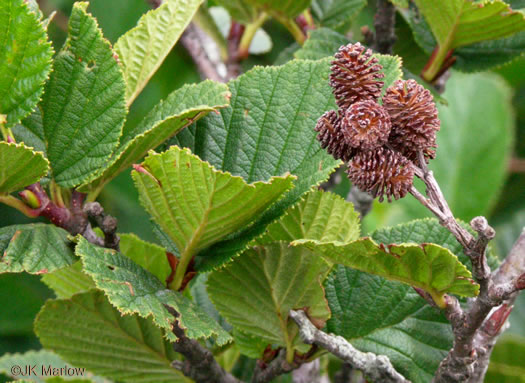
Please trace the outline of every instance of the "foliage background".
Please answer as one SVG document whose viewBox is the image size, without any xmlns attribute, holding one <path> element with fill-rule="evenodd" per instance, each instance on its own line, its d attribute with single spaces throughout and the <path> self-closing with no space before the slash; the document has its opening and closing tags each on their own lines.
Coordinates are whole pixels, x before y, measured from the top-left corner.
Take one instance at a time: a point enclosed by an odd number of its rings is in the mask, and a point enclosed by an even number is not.
<svg viewBox="0 0 525 383">
<path fill-rule="evenodd" d="M 495 103 L 503 106 L 503 112 L 498 114 L 489 133 L 473 121 L 466 127 L 469 140 L 461 141 L 459 132 L 440 133 L 438 157 L 458 151 L 465 155 L 456 157 L 442 172 L 444 179 L 450 171 L 472 175 L 468 184 L 456 184 L 457 192 L 463 194 L 463 199 L 450 204 L 460 218 L 471 219 L 470 211 L 488 215 L 489 221 L 498 231 L 494 246 L 497 254 L 505 255 L 525 224 L 525 164 L 506 168 L 504 173 L 487 158 L 494 147 L 480 145 L 486 135 L 501 136 L 514 125 L 512 147 L 506 145 L 496 150 L 496 155 L 525 159 L 525 58 L 521 57 L 502 67 L 484 73 L 463 75 L 454 73 L 447 87 L 451 88 L 463 77 L 477 76 L 479 83 L 488 82 L 497 83 L 500 91 L 494 93 L 491 87 L 478 89 L 479 93 L 467 96 L 457 108 L 471 108 L 483 118 L 483 108 L 476 109 L 476 103 Z M 0 274 L 0 356 L 6 352 L 20 352 L 41 347 L 33 332 L 33 320 L 45 300 L 53 296 L 52 292 L 35 276 L 24 274 Z M 160 100 L 184 84 L 199 82 L 200 78 L 189 56 L 179 42 L 131 108 L 127 123 L 136 124 Z M 120 233 L 135 233 L 145 240 L 156 242 L 147 214 L 138 202 L 138 195 L 128 171 L 121 174 L 106 187 L 99 198 L 110 214 L 118 218 Z M 139 18 L 150 6 L 143 0 L 90 0 L 90 11 L 97 19 L 106 37 L 113 43 L 126 31 L 133 27 Z M 522 294 L 511 316 L 511 326 L 496 349 L 491 370 L 496 371 L 498 360 L 505 358 L 508 352 L 518 353 L 517 347 L 524 351 L 521 357 L 525 359 L 525 295 Z M 364 222 L 365 231 L 428 215 L 412 208 L 405 200 L 388 205 L 376 203 L 373 212 Z M 255 65 L 269 65 L 274 63 L 284 49 L 293 44 L 292 36 L 279 24 L 270 20 L 264 27 L 271 38 L 274 47 L 269 53 L 251 57 L 243 63 L 244 71 Z M 414 71 L 419 67 L 417 58 L 425 55 L 422 51 L 418 51 L 407 25 L 398 14 L 397 27 L 398 39 L 394 52 L 405 58 L 403 63 Z M 360 40 L 360 27 L 366 25 L 373 28 L 374 5 L 370 3 L 355 20 L 351 28 L 355 40 Z M 55 9 L 69 16 L 74 0 L 45 0 L 39 2 L 45 16 Z M 0 205 L 2 226 L 30 221 L 13 209 Z M 48 29 L 56 52 L 67 37 L 65 31 L 59 27 L 61 20 L 58 16 Z M 334 191 L 345 197 L 350 186 L 345 177 Z M 505 184 L 490 187 L 491 178 L 501 178 Z M 445 94 L 446 100 L 459 102 L 450 89 Z M 505 108 L 507 94 L 511 99 L 512 110 Z M 491 379 L 490 370 L 487 381 Z"/>
</svg>

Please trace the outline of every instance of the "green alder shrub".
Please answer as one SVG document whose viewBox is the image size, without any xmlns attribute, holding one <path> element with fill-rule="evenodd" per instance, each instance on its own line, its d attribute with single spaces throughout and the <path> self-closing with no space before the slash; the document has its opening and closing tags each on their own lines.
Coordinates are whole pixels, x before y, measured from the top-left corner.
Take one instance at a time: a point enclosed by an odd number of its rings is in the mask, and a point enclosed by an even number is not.
<svg viewBox="0 0 525 383">
<path fill-rule="evenodd" d="M 36 274 L 53 292 L 34 319 L 34 331 L 43 349 L 0 356 L 0 372 L 12 379 L 135 382 L 308 382 L 365 379 L 371 382 L 483 382 L 487 370 L 491 380 L 519 381 L 523 366 L 510 354 L 525 355 L 523 338 L 498 343 L 490 366 L 491 354 L 525 282 L 525 235 L 498 257 L 489 242 L 496 236 L 486 217 L 503 187 L 514 127 L 510 88 L 494 74 L 471 73 L 519 60 L 525 47 L 525 15 L 522 2 L 455 0 L 434 1 L 298 0 L 180 0 L 148 1 L 153 9 L 142 15 L 135 26 L 111 44 L 84 2 L 73 3 L 70 15 L 53 14 L 33 0 L 0 0 L 0 202 L 36 221 L 12 224 L 7 217 L 0 228 L 0 273 Z M 132 119 L 134 103 L 180 40 L 204 80 L 186 83 L 156 103 L 139 122 Z M 129 169 L 138 197 L 127 217 L 138 216 L 141 206 L 149 214 L 156 243 L 117 230 L 120 223 L 100 196 L 114 179 Z M 279 34 L 296 41 L 273 56 L 273 65 L 256 66 L 257 55 L 280 45 Z M 56 53 L 47 30 L 67 17 L 67 39 Z M 374 30 L 358 25 L 375 13 Z M 277 30 L 264 32 L 265 24 Z"/>
</svg>

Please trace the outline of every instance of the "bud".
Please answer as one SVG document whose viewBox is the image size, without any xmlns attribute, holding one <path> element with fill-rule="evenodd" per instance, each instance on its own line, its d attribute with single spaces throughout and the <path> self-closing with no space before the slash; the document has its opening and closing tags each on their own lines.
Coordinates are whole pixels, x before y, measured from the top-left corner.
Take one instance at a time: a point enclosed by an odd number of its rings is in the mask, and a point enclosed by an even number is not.
<svg viewBox="0 0 525 383">
<path fill-rule="evenodd" d="M 359 43 L 342 46 L 336 54 L 331 66 L 330 83 L 333 89 L 337 104 L 341 108 L 346 109 L 352 104 L 358 101 L 369 100 L 377 101 L 381 94 L 381 89 L 384 84 L 381 80 L 385 76 L 381 72 L 382 68 L 377 59 L 372 57 L 372 51 L 364 47 Z"/>
<path fill-rule="evenodd" d="M 321 147 L 324 149 L 335 158 L 348 162 L 354 154 L 355 150 L 346 143 L 343 137 L 343 133 L 341 130 L 341 118 L 339 117 L 337 112 L 332 110 L 325 113 L 320 117 L 316 125 L 315 130 L 319 133 L 317 137 L 321 144 Z"/>
<path fill-rule="evenodd" d="M 25 203 L 29 206 L 34 209 L 37 209 L 41 207 L 41 202 L 35 193 L 27 189 L 24 190 L 18 193 L 19 195 Z"/>
<path fill-rule="evenodd" d="M 383 99 L 383 107 L 388 113 L 390 117 L 392 125 L 391 135 L 389 141 L 392 147 L 409 159 L 413 161 L 417 161 L 417 151 L 422 150 L 424 155 L 427 159 L 435 157 L 436 139 L 436 133 L 440 128 L 440 123 L 433 98 L 429 91 L 420 85 L 414 80 L 398 80 L 394 85 L 388 88 Z"/>
<path fill-rule="evenodd" d="M 483 331 L 491 336 L 496 336 L 500 331 L 505 322 L 512 311 L 513 307 L 506 304 L 503 305 L 493 312 L 483 325 Z"/>
<path fill-rule="evenodd" d="M 382 106 L 371 100 L 367 100 L 353 103 L 344 115 L 341 125 L 341 129 L 346 143 L 352 147 L 364 150 L 368 150 L 375 149 L 382 146 L 387 142 L 391 129 L 391 123 L 388 115 Z"/>
<path fill-rule="evenodd" d="M 396 200 L 405 196 L 408 192 L 413 182 L 414 172 L 414 168 L 412 163 L 400 154 L 384 147 L 375 150 L 360 152 L 356 154 L 348 165 L 347 174 L 352 183 L 360 189 L 369 193 L 375 197 L 379 197 L 379 201 L 382 202 L 385 194 L 389 202 L 391 202 L 393 196 Z"/>
</svg>

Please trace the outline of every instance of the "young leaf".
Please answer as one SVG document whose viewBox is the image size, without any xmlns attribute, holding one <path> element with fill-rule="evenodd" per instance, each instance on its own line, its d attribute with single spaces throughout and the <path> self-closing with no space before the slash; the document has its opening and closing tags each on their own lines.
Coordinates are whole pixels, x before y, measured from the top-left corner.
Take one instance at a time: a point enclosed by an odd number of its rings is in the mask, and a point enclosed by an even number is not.
<svg viewBox="0 0 525 383">
<path fill-rule="evenodd" d="M 118 381 L 135 382 L 143 382 L 146 375 L 149 381 L 162 382 L 187 382 L 181 373 L 170 365 L 177 357 L 171 345 L 163 336 L 163 331 L 154 325 L 151 320 L 142 318 L 137 315 L 121 315 L 119 311 L 111 305 L 101 291 L 93 291 L 76 295 L 68 300 L 50 300 L 44 305 L 35 322 L 35 332 L 45 348 L 52 350 L 73 365 L 84 367 L 93 372 Z"/>
<path fill-rule="evenodd" d="M 53 54 L 53 50 L 47 36 L 44 26 L 36 13 L 32 11 L 24 0 L 5 0 L 0 2 L 0 54 L 0 107 L 0 114 L 6 114 L 8 126 L 17 123 L 31 112 L 38 102 L 42 93 L 44 83 L 51 69 L 51 58 Z"/>
<path fill-rule="evenodd" d="M 500 0 L 485 1 L 459 0 L 452 0 L 444 2 L 438 2 L 431 0 L 414 0 L 427 21 L 439 45 L 446 46 L 448 50 L 486 40 L 492 40 L 508 36 L 525 29 L 525 15 L 518 11 L 514 11 L 504 2 Z"/>
<path fill-rule="evenodd" d="M 42 104 L 44 131 L 47 144 L 47 155 L 50 161 L 54 178 L 59 185 L 66 187 L 77 186 L 93 178 L 95 174 L 100 171 L 117 145 L 127 111 L 124 98 L 125 86 L 121 71 L 111 49 L 109 42 L 104 39 L 94 18 L 86 12 L 88 3 L 79 2 L 74 5 L 69 22 L 69 37 L 60 53 L 55 58 L 53 72 L 47 85 Z"/>
<path fill-rule="evenodd" d="M 350 242 L 359 238 L 360 224 L 359 218 L 352 205 L 336 194 L 320 191 L 311 191 L 298 203 L 292 207 L 277 221 L 268 226 L 263 236 L 255 240 L 257 244 L 262 245 L 278 241 L 285 241 L 290 242 L 300 239 L 313 239 L 325 242 L 333 241 L 344 242 Z"/>
<path fill-rule="evenodd" d="M 181 262 L 185 262 L 197 253 L 247 225 L 291 188 L 294 177 L 289 175 L 271 178 L 269 182 L 256 182 L 248 185 L 242 178 L 216 170 L 186 149 L 181 149 L 175 146 L 161 154 L 150 154 L 144 161 L 142 170 L 133 172 L 133 178 L 138 189 L 142 203 L 154 219 L 176 244 L 181 255 Z"/>
<path fill-rule="evenodd" d="M 0 195 L 6 195 L 19 190 L 33 183 L 37 182 L 46 175 L 49 169 L 49 162 L 41 152 L 36 152 L 22 144 L 0 142 Z"/>
<path fill-rule="evenodd" d="M 394 365 L 397 370 L 414 383 L 426 383 L 432 380 L 435 371 L 452 346 L 453 336 L 449 323 L 441 311 L 431 307 L 409 285 L 393 281 L 343 266 L 337 266 L 325 282 L 326 296 L 333 316 L 327 323 L 327 331 L 345 337 L 356 347 L 363 351 L 386 355 Z M 464 258 L 461 247 L 455 238 L 434 219 L 410 221 L 405 224 L 375 231 L 371 234 L 374 241 L 386 245 L 394 243 L 435 243 L 447 248 L 459 258 Z M 400 348 L 399 344 L 411 344 L 410 348 Z"/>
<path fill-rule="evenodd" d="M 309 316 L 321 325 L 327 320 L 330 314 L 321 284 L 330 269 L 329 264 L 321 257 L 315 255 L 304 249 L 290 247 L 287 242 L 278 242 L 264 246 L 257 246 L 247 251 L 227 266 L 212 273 L 208 280 L 208 290 L 210 297 L 222 316 L 238 330 L 255 337 L 259 343 L 263 340 L 268 344 L 287 348 L 289 356 L 301 343 L 297 335 L 297 329 L 288 319 L 289 309 L 306 308 Z"/>
<path fill-rule="evenodd" d="M 311 9 L 314 16 L 321 26 L 330 28 L 339 32 L 344 33 L 349 29 L 352 21 L 367 4 L 367 0 L 314 0 L 312 2 Z"/>
<path fill-rule="evenodd" d="M 72 250 L 71 242 L 68 239 L 68 232 L 53 225 L 47 224 L 29 224 L 25 225 L 6 226 L 0 229 L 0 249 L 4 250 L 3 254 L 0 258 L 0 273 L 11 272 L 11 273 L 26 272 L 34 274 L 44 274 L 70 265 L 76 260 Z M 9 242 L 2 240 L 7 237 L 10 237 Z"/>
<path fill-rule="evenodd" d="M 153 149 L 184 128 L 205 115 L 211 111 L 226 107 L 229 101 L 230 94 L 226 85 L 208 81 L 204 81 L 198 84 L 188 84 L 173 92 L 163 101 L 156 105 L 137 126 L 132 128 L 125 126 L 117 148 L 104 172 L 88 185 L 81 187 L 80 190 L 99 190 L 109 181 L 125 169 L 129 167 L 135 162 L 140 160 L 149 150 Z"/>
<path fill-rule="evenodd" d="M 165 330 L 165 337 L 172 341 L 177 341 L 176 337 L 171 330 L 175 319 L 182 328 L 186 329 L 186 335 L 191 338 L 203 338 L 216 337 L 217 344 L 224 345 L 231 339 L 228 333 L 216 322 L 191 301 L 178 292 L 166 289 L 164 285 L 152 274 L 135 263 L 129 258 L 112 250 L 102 248 L 91 244 L 82 237 L 78 237 L 76 252 L 82 259 L 84 271 L 94 279 L 96 286 L 106 293 L 110 302 L 123 314 L 136 313 L 144 318 L 151 316 L 155 324 Z M 177 318 L 169 311 L 167 307 L 177 312 Z"/>
<path fill-rule="evenodd" d="M 115 45 L 115 49 L 123 68 L 124 77 L 126 84 L 126 101 L 128 106 L 130 105 L 146 85 L 149 80 L 160 66 L 194 16 L 203 0 L 165 0 L 158 8 L 147 13 L 141 17 L 137 26 L 121 36 Z"/>
<path fill-rule="evenodd" d="M 86 292 L 95 288 L 95 284 L 92 278 L 82 271 L 82 264 L 80 260 L 69 266 L 43 275 L 42 280 L 49 288 L 53 290 L 57 298 L 64 299 L 70 298 L 76 294 Z"/>
<path fill-rule="evenodd" d="M 30 378 L 29 382 L 33 382 L 42 383 L 49 380 L 50 375 L 46 375 L 49 365 L 53 368 L 68 368 L 72 372 L 72 376 L 79 379 L 86 378 L 91 374 L 83 368 L 74 367 L 68 364 L 61 358 L 53 352 L 46 350 L 41 350 L 37 351 L 29 351 L 22 354 L 18 353 L 11 354 L 7 353 L 0 357 L 0 373 L 17 380 L 22 374 L 13 375 L 13 366 L 19 366 L 24 377 Z M 90 380 L 83 380 L 83 382 L 90 382 Z M 34 365 L 36 368 L 31 369 Z M 28 367 L 26 372 L 26 365 Z"/>
<path fill-rule="evenodd" d="M 402 282 L 427 291 L 441 308 L 446 304 L 443 297 L 445 293 L 451 293 L 463 296 L 477 296 L 480 287 L 471 278 L 471 274 L 455 255 L 445 248 L 431 243 L 413 244 L 379 245 L 370 238 L 364 238 L 349 243 L 331 242 L 323 242 L 307 239 L 294 241 L 291 245 L 305 247 L 317 254 L 321 254 L 329 261 L 392 280 Z"/>
<path fill-rule="evenodd" d="M 339 163 L 320 148 L 314 129 L 317 120 L 325 111 L 336 107 L 331 88 L 328 83 L 329 60 L 315 61 L 293 61 L 279 67 L 257 67 L 230 82 L 229 86 L 232 93 L 231 106 L 221 110 L 220 115 L 210 114 L 198 122 L 194 128 L 186 129 L 178 134 L 173 142 L 191 148 L 194 153 L 217 169 L 241 176 L 247 182 L 261 181 L 290 172 L 298 177 L 293 190 L 255 221 L 253 225 L 230 239 L 213 246 L 210 250 L 216 257 L 198 257 L 201 269 L 208 270 L 228 261 L 231 257 L 245 249 L 250 240 L 261 234 L 265 227 L 279 216 L 313 186 L 325 180 Z"/>
</svg>

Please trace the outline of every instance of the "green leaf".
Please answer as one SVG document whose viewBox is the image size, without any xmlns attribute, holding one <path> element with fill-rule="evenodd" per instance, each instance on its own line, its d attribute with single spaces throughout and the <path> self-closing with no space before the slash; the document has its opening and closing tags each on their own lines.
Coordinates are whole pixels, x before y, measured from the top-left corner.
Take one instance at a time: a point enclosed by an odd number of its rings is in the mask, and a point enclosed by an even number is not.
<svg viewBox="0 0 525 383">
<path fill-rule="evenodd" d="M 117 145 L 127 111 L 124 98 L 125 84 L 120 70 L 109 43 L 103 37 L 94 18 L 86 12 L 87 3 L 79 2 L 74 5 L 69 22 L 69 37 L 61 51 L 55 58 L 53 72 L 47 85 L 42 105 L 45 138 L 47 143 L 47 155 L 51 163 L 54 178 L 62 187 L 73 187 L 90 180 L 101 170 Z"/>
<path fill-rule="evenodd" d="M 483 215 L 487 216 L 498 199 L 506 177 L 506 170 L 511 152 L 514 127 L 513 110 L 510 101 L 512 92 L 499 76 L 487 73 L 469 75 L 453 72 L 443 95 L 449 105 L 437 105 L 442 130 L 437 133 L 437 157 L 430 162 L 429 166 L 440 186 L 447 201 L 456 217 L 467 222 L 476 216 Z M 393 225 L 412 219 L 432 216 L 415 198 L 407 197 L 391 204 L 378 205 L 364 221 L 374 222 L 379 226 Z M 418 182 L 414 184 L 420 191 L 424 191 L 424 185 Z M 475 100 L 475 102 L 466 102 L 466 100 Z"/>
<path fill-rule="evenodd" d="M 167 307 L 178 312 L 177 323 L 186 330 L 186 335 L 191 338 L 200 338 L 217 337 L 217 344 L 222 345 L 230 341 L 230 335 L 218 324 L 191 301 L 178 292 L 166 289 L 164 284 L 159 281 L 155 276 L 135 263 L 129 258 L 112 250 L 102 248 L 91 244 L 82 237 L 78 237 L 76 252 L 81 258 L 85 272 L 93 278 L 97 287 L 103 290 L 107 295 L 110 302 L 124 314 L 136 313 L 144 318 L 151 316 L 155 324 L 165 331 L 165 337 L 172 341 L 178 340 L 171 331 L 175 317 L 169 312 Z"/>
<path fill-rule="evenodd" d="M 322 27 L 309 32 L 308 38 L 300 49 L 294 53 L 294 56 L 299 59 L 308 59 L 312 60 L 321 59 L 327 57 L 332 57 L 339 48 L 340 46 L 348 44 L 350 41 L 347 37 L 342 34 L 332 30 L 332 29 Z"/>
<path fill-rule="evenodd" d="M 277 218 L 313 186 L 325 180 L 339 163 L 320 148 L 314 129 L 317 120 L 325 111 L 336 107 L 332 92 L 328 83 L 329 63 L 329 59 L 318 61 L 295 60 L 278 67 L 257 67 L 228 83 L 232 93 L 231 106 L 221 110 L 220 115 L 210 114 L 198 122 L 195 127 L 180 132 L 172 142 L 191 148 L 194 153 L 217 169 L 243 177 L 246 182 L 265 181 L 274 176 L 279 176 L 287 172 L 298 176 L 294 189 L 264 214 L 251 226 L 233 237 L 214 246 L 210 250 L 216 257 L 197 257 L 197 263 L 201 270 L 209 270 L 227 261 L 243 250 L 253 238 L 261 234 L 266 226 Z"/>
<path fill-rule="evenodd" d="M 255 241 L 258 245 L 263 245 L 278 241 L 286 241 L 290 242 L 300 239 L 313 239 L 325 242 L 333 241 L 344 242 L 349 242 L 359 238 L 360 224 L 359 216 L 354 210 L 353 205 L 335 194 L 318 190 L 310 192 L 298 203 L 292 207 L 277 221 L 268 226 L 264 235 Z"/>
<path fill-rule="evenodd" d="M 429 306 L 414 290 L 411 286 L 342 266 L 338 266 L 330 275 L 325 284 L 326 296 L 333 316 L 327 323 L 327 331 L 344 337 L 362 351 L 387 355 L 397 370 L 414 383 L 426 383 L 431 381 L 438 366 L 452 346 L 453 336 L 449 323 L 440 311 Z M 414 221 L 393 227 L 375 231 L 372 235 L 374 241 L 387 245 L 394 243 L 436 243 L 448 249 L 461 259 L 465 258 L 461 247 L 454 237 L 435 220 L 427 219 Z"/>
<path fill-rule="evenodd" d="M 525 337 L 518 336 L 514 335 L 505 335 L 500 339 L 498 341 L 492 353 L 486 376 L 485 377 L 485 381 L 489 382 L 508 383 L 525 383 L 525 369 L 523 365 L 523 357 L 525 354 Z"/>
<path fill-rule="evenodd" d="M 20 366 L 24 378 L 31 378 L 27 381 L 41 383 L 45 381 L 49 382 L 52 375 L 47 373 L 52 371 L 52 369 L 67 368 L 68 374 L 64 373 L 60 375 L 70 377 L 66 380 L 59 381 L 70 381 L 78 379 L 93 377 L 85 368 L 80 368 L 74 367 L 68 364 L 61 358 L 53 352 L 46 350 L 41 350 L 37 351 L 29 351 L 23 354 L 17 353 L 12 354 L 8 353 L 0 357 L 0 372 L 15 380 L 19 378 L 22 374 L 13 375 L 12 366 Z M 84 380 L 83 381 L 88 382 L 91 380 Z M 26 366 L 28 366 L 27 371 L 26 375 Z M 34 365 L 35 367 L 31 369 Z"/>
<path fill-rule="evenodd" d="M 297 15 L 309 6 L 312 0 L 300 0 L 288 1 L 284 2 L 280 0 L 243 0 L 247 3 L 263 11 L 279 15 L 283 17 L 292 18 L 296 17 Z"/>
<path fill-rule="evenodd" d="M 429 243 L 417 244 L 400 244 L 385 246 L 379 245 L 370 238 L 364 238 L 349 243 L 333 242 L 324 242 L 306 239 L 293 241 L 292 245 L 307 248 L 313 252 L 322 255 L 329 261 L 392 280 L 405 283 L 422 289 L 428 292 L 440 307 L 444 307 L 444 294 L 451 293 L 463 296 L 477 296 L 480 287 L 471 278 L 471 274 L 458 258 L 447 249 L 438 245 Z"/>
<path fill-rule="evenodd" d="M 33 112 L 20 123 L 11 128 L 17 142 L 23 143 L 27 146 L 33 147 L 35 151 L 42 152 L 46 157 L 46 147 L 44 135 L 44 131 L 41 111 L 38 106 Z"/>
<path fill-rule="evenodd" d="M 5 0 L 0 3 L 0 93 L 0 114 L 7 114 L 7 124 L 12 125 L 18 122 L 32 111 L 40 99 L 43 90 L 43 86 L 51 69 L 51 58 L 53 54 L 53 50 L 49 41 L 44 27 L 36 13 L 32 12 L 24 0 Z"/>
<path fill-rule="evenodd" d="M 525 30 L 525 15 L 521 12 L 512 10 L 507 4 L 500 0 L 476 2 L 469 0 L 453 0 L 442 2 L 438 2 L 431 0 L 414 0 L 418 7 L 424 16 L 439 44 L 452 49 L 482 41 L 496 39 L 509 36 L 517 32 Z"/>
<path fill-rule="evenodd" d="M 100 190 L 104 185 L 118 174 L 139 160 L 150 150 L 158 146 L 178 132 L 211 111 L 226 107 L 229 100 L 230 94 L 226 85 L 204 80 L 198 84 L 189 84 L 173 92 L 163 101 L 156 105 L 136 127 L 125 126 L 117 149 L 113 155 L 105 171 L 87 186 L 80 188 L 80 190 Z"/>
<path fill-rule="evenodd" d="M 137 315 L 122 315 L 108 301 L 101 291 L 93 291 L 86 293 L 75 295 L 69 300 L 50 300 L 44 305 L 35 322 L 35 331 L 44 347 L 55 352 L 68 362 L 76 366 L 84 367 L 93 372 L 118 381 L 135 382 L 143 382 L 146 376 L 149 381 L 162 382 L 183 382 L 187 381 L 178 370 L 171 367 L 170 363 L 177 358 L 170 343 L 163 336 L 163 331 L 154 325 L 151 320 L 142 318 Z"/>
<path fill-rule="evenodd" d="M 60 269 L 42 276 L 42 280 L 49 288 L 53 290 L 57 298 L 69 298 L 75 294 L 85 292 L 95 288 L 95 284 L 92 278 L 90 277 L 82 271 L 82 264 L 80 260 L 70 266 Z"/>
<path fill-rule="evenodd" d="M 0 273 L 11 272 L 11 273 L 26 272 L 33 274 L 43 274 L 69 266 L 75 261 L 75 257 L 73 253 L 71 243 L 68 239 L 68 232 L 53 225 L 47 224 L 29 224 L 27 225 L 19 225 L 4 227 L 0 229 L 0 246 L 4 249 L 3 254 L 0 258 Z M 7 245 L 3 239 L 7 237 L 11 237 Z"/>
<path fill-rule="evenodd" d="M 126 87 L 126 102 L 129 107 L 160 66 L 192 19 L 203 0 L 165 0 L 157 9 L 150 11 L 141 17 L 137 26 L 121 36 L 115 45 L 115 50 L 122 65 Z"/>
<path fill-rule="evenodd" d="M 248 250 L 227 266 L 212 273 L 208 280 L 208 291 L 211 299 L 222 316 L 237 329 L 248 335 L 254 336 L 259 344 L 262 340 L 269 344 L 286 347 L 289 353 L 298 348 L 301 343 L 297 334 L 297 327 L 292 324 L 288 317 L 289 309 L 306 308 L 310 318 L 317 321 L 322 325 L 330 315 L 321 284 L 330 269 L 329 263 L 305 249 L 290 247 L 287 242 L 278 242 L 264 246 L 257 246 Z"/>
<path fill-rule="evenodd" d="M 244 24 L 248 24 L 252 22 L 257 19 L 259 11 L 245 0 L 217 0 L 216 3 L 222 6 L 227 9 L 233 19 Z"/>
<path fill-rule="evenodd" d="M 396 6 L 404 8 L 408 8 L 409 4 L 409 0 L 389 0 L 390 2 Z"/>
<path fill-rule="evenodd" d="M 266 209 L 274 203 L 288 190 L 292 187 L 293 176 L 274 177 L 268 182 L 256 182 L 248 185 L 242 178 L 216 170 L 210 165 L 202 161 L 188 150 L 174 146 L 163 154 L 150 154 L 143 163 L 144 171 L 134 171 L 132 175 L 139 190 L 141 202 L 159 225 L 170 237 L 180 250 L 182 263 L 188 260 L 199 251 L 205 249 L 253 221 Z"/>
<path fill-rule="evenodd" d="M 49 167 L 49 163 L 42 153 L 33 151 L 32 148 L 27 147 L 23 144 L 0 142 L 0 196 L 8 194 L 19 190 L 29 185 L 38 181 L 47 174 Z"/>
<path fill-rule="evenodd" d="M 346 32 L 349 28 L 353 20 L 366 5 L 368 0 L 313 0 L 311 7 L 312 13 L 314 17 L 321 26 L 330 28 L 342 33 Z"/>
<path fill-rule="evenodd" d="M 171 272 L 170 266 L 168 262 L 165 249 L 159 246 L 142 240 L 134 234 L 120 234 L 120 251 L 125 255 L 131 259 L 138 265 L 150 272 L 161 281 L 165 281 Z"/>
</svg>

